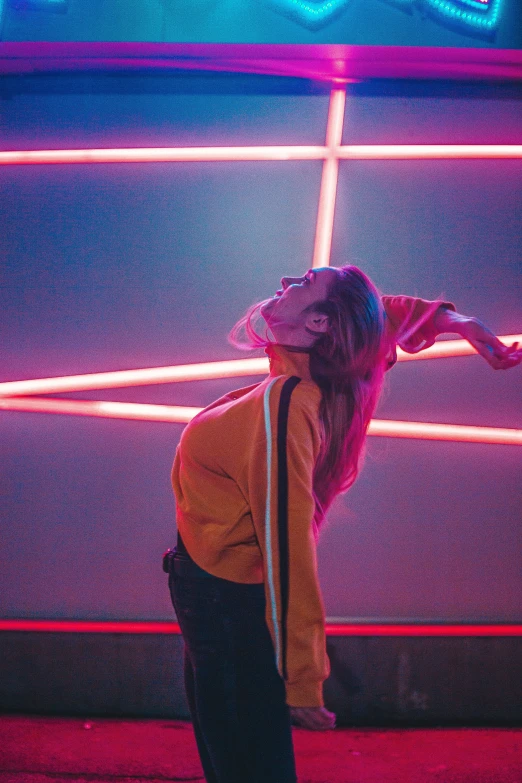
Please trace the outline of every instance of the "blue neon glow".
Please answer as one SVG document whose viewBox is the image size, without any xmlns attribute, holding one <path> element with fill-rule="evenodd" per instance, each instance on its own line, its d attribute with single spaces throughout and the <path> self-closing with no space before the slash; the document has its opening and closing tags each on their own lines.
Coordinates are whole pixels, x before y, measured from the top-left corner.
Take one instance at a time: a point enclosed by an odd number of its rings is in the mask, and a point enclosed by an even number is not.
<svg viewBox="0 0 522 783">
<path fill-rule="evenodd" d="M 328 23 L 333 17 L 342 11 L 350 4 L 351 0 L 264 0 L 264 4 L 269 6 L 283 14 L 311 29 L 321 27 Z"/>
<path fill-rule="evenodd" d="M 490 33 L 494 31 L 497 27 L 500 15 L 501 0 L 489 0 L 485 3 L 478 0 L 424 0 L 425 4 L 445 19 L 452 22 L 461 24 L 466 27 L 483 32 Z"/>
<path fill-rule="evenodd" d="M 441 22 L 445 22 L 460 26 L 466 31 L 476 31 L 491 35 L 498 25 L 502 0 L 384 0 L 390 4 L 399 8 L 408 6 L 422 11 L 423 7 L 431 11 Z M 339 13 L 346 9 L 350 4 L 351 0 L 262 0 L 264 4 L 312 30 L 325 26 Z"/>
</svg>

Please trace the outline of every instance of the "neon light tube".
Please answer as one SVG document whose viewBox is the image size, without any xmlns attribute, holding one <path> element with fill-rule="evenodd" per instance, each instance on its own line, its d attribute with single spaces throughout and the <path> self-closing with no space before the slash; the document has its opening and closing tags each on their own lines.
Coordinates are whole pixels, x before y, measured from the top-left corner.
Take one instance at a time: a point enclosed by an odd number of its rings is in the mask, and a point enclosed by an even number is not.
<svg viewBox="0 0 522 783">
<path fill-rule="evenodd" d="M 522 145 L 366 145 L 338 146 L 332 151 L 326 146 L 289 146 L 228 147 L 182 148 L 135 148 L 54 150 L 0 151 L 0 165 L 102 163 L 190 162 L 317 160 L 333 158 L 358 160 L 365 159 L 508 158 L 522 158 Z"/>
<path fill-rule="evenodd" d="M 480 624 L 384 624 L 330 624 L 326 623 L 326 633 L 330 636 L 406 636 L 410 637 L 441 636 L 462 637 L 471 636 L 522 636 L 522 625 L 500 624 L 496 625 Z"/>
<path fill-rule="evenodd" d="M 522 157 L 522 145 L 354 145 L 338 147 L 337 154 L 340 159 L 362 160 L 393 159 L 441 159 L 518 158 Z"/>
<path fill-rule="evenodd" d="M 163 162 L 262 161 L 316 160 L 325 158 L 329 152 L 325 146 L 256 146 L 249 147 L 143 148 L 88 149 L 11 151 L 0 151 L 0 165 L 95 163 L 129 163 Z"/>
<path fill-rule="evenodd" d="M 63 414 L 144 421 L 151 421 L 177 423 L 187 423 L 203 408 L 103 401 L 73 400 L 28 397 L 0 399 L 0 410 Z"/>
<path fill-rule="evenodd" d="M 497 637 L 506 636 L 522 636 L 522 625 L 512 624 L 471 624 L 395 623 L 391 624 L 375 623 L 327 623 L 325 627 L 327 636 L 443 636 L 462 637 L 485 636 Z M 0 623 L 0 631 L 9 632 L 101 633 L 144 634 L 180 634 L 179 623 L 152 621 L 148 622 L 134 621 L 39 620 L 35 619 L 2 619 Z"/>
<path fill-rule="evenodd" d="M 326 142 L 329 152 L 329 157 L 324 161 L 321 181 L 312 267 L 318 267 L 329 266 L 334 220 L 338 175 L 338 159 L 336 155 L 336 149 L 341 144 L 343 127 L 346 94 L 344 89 L 331 91 L 327 125 Z"/>
<path fill-rule="evenodd" d="M 106 633 L 159 634 L 181 634 L 179 623 L 173 622 L 119 621 L 52 620 L 15 619 L 1 619 L 0 624 L 0 631 L 79 633 Z"/>
<path fill-rule="evenodd" d="M 136 386 L 199 380 L 205 380 L 256 375 L 266 375 L 269 371 L 269 363 L 267 358 L 255 358 L 253 359 L 231 360 L 140 369 L 136 369 L 16 381 L 0 382 L 0 398 L 28 395 L 57 393 Z M 465 340 L 444 340 L 436 343 L 432 346 L 416 354 L 409 354 L 397 348 L 398 362 L 472 355 L 477 355 L 475 349 Z M 503 335 L 499 339 L 507 345 L 517 341 L 522 344 L 522 334 Z"/>
<path fill-rule="evenodd" d="M 461 425 L 401 421 L 385 420 L 372 420 L 367 433 L 374 436 L 464 442 L 510 445 L 522 445 L 522 430 L 501 428 Z"/>
<path fill-rule="evenodd" d="M 478 355 L 477 351 L 473 347 L 467 340 L 462 339 L 437 341 L 431 346 L 416 354 L 412 354 L 405 352 L 401 349 L 397 349 L 398 362 L 402 362 L 426 359 L 431 359 Z M 522 334 L 515 334 L 498 337 L 506 346 L 518 341 L 522 346 Z M 1 394 L 1 383 L 0 385 L 0 396 Z"/>
<path fill-rule="evenodd" d="M 0 397 L 9 397 L 23 395 L 56 393 L 95 389 L 118 388 L 142 385 L 153 385 L 165 383 L 267 374 L 269 370 L 269 363 L 267 358 L 234 360 L 130 370 L 116 371 L 30 380 L 14 381 L 0 383 Z"/>
<path fill-rule="evenodd" d="M 24 412 L 49 413 L 172 423 L 187 423 L 203 408 L 101 401 L 71 400 L 29 397 L 0 398 L 0 410 L 6 410 Z M 385 437 L 410 438 L 509 445 L 522 445 L 522 430 L 473 426 L 386 420 L 372 420 L 368 431 L 369 435 Z"/>
</svg>

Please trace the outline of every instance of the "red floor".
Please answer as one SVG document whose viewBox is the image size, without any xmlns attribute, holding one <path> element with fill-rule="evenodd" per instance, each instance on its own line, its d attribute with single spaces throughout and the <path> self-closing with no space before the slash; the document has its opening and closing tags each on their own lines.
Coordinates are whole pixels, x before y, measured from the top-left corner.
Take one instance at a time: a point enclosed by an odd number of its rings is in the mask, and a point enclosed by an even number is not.
<svg viewBox="0 0 522 783">
<path fill-rule="evenodd" d="M 102 781 L 148 781 L 203 781 L 190 723 L 180 721 L 96 719 L 2 716 L 0 720 L 0 783 L 42 783 Z M 294 739 L 300 783 L 472 783 L 522 783 L 522 729 L 357 729 L 337 729 L 333 732 L 317 733 L 294 728 Z"/>
</svg>

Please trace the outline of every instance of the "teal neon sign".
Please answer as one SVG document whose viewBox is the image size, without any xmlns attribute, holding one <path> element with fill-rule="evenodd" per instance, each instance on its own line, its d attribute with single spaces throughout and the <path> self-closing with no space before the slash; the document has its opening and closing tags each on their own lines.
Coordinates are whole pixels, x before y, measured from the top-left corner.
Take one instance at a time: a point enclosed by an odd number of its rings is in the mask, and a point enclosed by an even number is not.
<svg viewBox="0 0 522 783">
<path fill-rule="evenodd" d="M 458 27 L 463 33 L 481 33 L 487 36 L 492 36 L 495 32 L 499 22 L 502 0 L 389 0 L 394 6 L 415 8 L 422 12 L 427 13 L 445 25 Z M 326 25 L 349 6 L 352 0 L 263 0 L 264 4 L 311 29 L 317 29 Z"/>
</svg>

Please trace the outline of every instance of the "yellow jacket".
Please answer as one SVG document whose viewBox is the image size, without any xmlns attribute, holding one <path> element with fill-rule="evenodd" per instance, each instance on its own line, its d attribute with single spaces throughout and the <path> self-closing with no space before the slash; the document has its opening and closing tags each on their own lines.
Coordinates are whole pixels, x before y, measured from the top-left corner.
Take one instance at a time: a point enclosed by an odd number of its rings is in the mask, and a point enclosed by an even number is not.
<svg viewBox="0 0 522 783">
<path fill-rule="evenodd" d="M 266 619 L 272 637 L 278 669 L 285 682 L 287 703 L 293 706 L 323 706 L 322 685 L 330 671 L 325 642 L 325 614 L 317 573 L 312 484 L 313 468 L 320 449 L 319 420 L 320 389 L 310 377 L 309 354 L 292 352 L 278 345 L 268 347 L 270 373 L 262 382 L 228 393 L 197 414 L 184 429 L 175 456 L 172 475 L 178 529 L 189 554 L 200 567 L 214 576 L 240 583 L 265 583 Z M 440 304 L 455 309 L 451 303 L 402 297 L 382 297 L 393 345 L 389 365 L 395 361 L 395 343 L 411 353 L 433 344 L 436 334 L 432 317 Z"/>
</svg>

